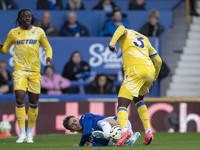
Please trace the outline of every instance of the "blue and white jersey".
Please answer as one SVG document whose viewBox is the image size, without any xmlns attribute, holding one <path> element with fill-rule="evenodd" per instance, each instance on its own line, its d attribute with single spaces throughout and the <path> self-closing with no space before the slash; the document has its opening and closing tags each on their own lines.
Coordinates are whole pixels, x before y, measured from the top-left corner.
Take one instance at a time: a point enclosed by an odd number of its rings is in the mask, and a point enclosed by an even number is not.
<svg viewBox="0 0 200 150">
<path fill-rule="evenodd" d="M 86 114 L 82 115 L 81 119 L 79 121 L 81 125 L 84 129 L 83 130 L 81 141 L 80 140 L 79 146 L 84 146 L 85 142 L 91 142 L 93 146 L 107 146 L 109 141 L 105 139 L 102 139 L 93 137 L 91 133 L 94 131 L 98 130 L 102 131 L 102 130 L 97 124 L 98 121 L 106 118 L 108 117 L 103 116 L 95 115 L 91 113 L 84 113 Z"/>
</svg>

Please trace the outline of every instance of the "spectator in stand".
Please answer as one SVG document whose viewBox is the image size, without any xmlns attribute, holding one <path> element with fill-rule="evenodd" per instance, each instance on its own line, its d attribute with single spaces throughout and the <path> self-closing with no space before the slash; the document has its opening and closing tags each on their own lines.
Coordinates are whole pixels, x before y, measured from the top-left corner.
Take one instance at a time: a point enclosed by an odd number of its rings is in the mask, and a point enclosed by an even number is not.
<svg viewBox="0 0 200 150">
<path fill-rule="evenodd" d="M 113 94 L 114 89 L 113 82 L 113 81 L 108 78 L 105 74 L 101 74 L 97 75 L 97 76 L 94 81 L 89 84 L 86 90 L 86 93 L 91 94 Z"/>
<path fill-rule="evenodd" d="M 69 12 L 66 17 L 66 21 L 62 27 L 59 34 L 61 36 L 72 36 L 76 37 L 85 36 L 89 36 L 89 33 L 87 28 L 79 23 L 77 20 L 76 14 L 73 12 Z"/>
<path fill-rule="evenodd" d="M 6 68 L 6 62 L 2 60 L 0 60 L 0 94 L 8 93 L 12 92 L 12 85 L 9 85 L 9 82 L 12 82 L 12 78 L 10 73 Z"/>
<path fill-rule="evenodd" d="M 112 14 L 110 19 L 107 22 L 104 28 L 104 30 L 100 32 L 100 36 L 112 36 L 117 28 L 121 25 L 123 25 L 127 28 L 131 28 L 130 27 L 128 23 L 124 17 L 123 19 L 123 16 L 120 10 L 118 9 L 116 10 L 114 10 Z"/>
<path fill-rule="evenodd" d="M 65 66 L 63 71 L 62 76 L 69 79 L 70 80 L 77 80 L 79 79 L 75 76 L 78 74 L 82 73 L 86 75 L 89 75 L 90 69 L 90 67 L 87 62 L 83 61 L 82 60 L 80 52 L 76 51 L 72 53 L 70 60 Z"/>
<path fill-rule="evenodd" d="M 62 0 L 37 0 L 37 9 L 48 10 L 59 10 L 63 9 L 63 7 Z"/>
<path fill-rule="evenodd" d="M 0 10 L 13 10 L 18 9 L 18 7 L 14 1 L 15 0 L 0 0 Z"/>
<path fill-rule="evenodd" d="M 42 14 L 41 23 L 40 21 L 39 26 L 43 29 L 47 36 L 57 36 L 57 31 L 56 27 L 52 24 L 51 25 L 50 19 L 51 21 L 51 16 L 49 12 L 45 11 L 47 12 L 45 12 Z"/>
<path fill-rule="evenodd" d="M 160 16 L 159 15 L 158 11 L 156 10 L 151 10 L 149 14 L 149 22 L 143 25 L 140 30 L 139 32 L 145 35 L 146 36 L 153 37 L 157 37 L 161 35 L 164 31 L 164 27 L 160 24 L 158 22 Z"/>
<path fill-rule="evenodd" d="M 60 95 L 62 94 L 62 90 L 66 89 L 66 88 L 70 87 L 70 81 L 68 79 L 64 78 L 60 75 L 54 72 L 53 68 L 49 66 L 46 66 L 45 69 L 45 75 L 42 75 L 41 85 L 41 89 L 42 88 L 47 90 L 47 94 L 52 95 Z"/>
<path fill-rule="evenodd" d="M 115 9 L 119 7 L 117 6 L 116 5 L 113 1 L 112 3 L 112 0 L 102 0 L 92 9 L 95 10 L 102 10 L 106 12 L 111 12 Z"/>
<path fill-rule="evenodd" d="M 145 10 L 145 4 L 144 0 L 130 0 L 129 4 L 129 8 L 127 9 L 132 10 Z"/>
<path fill-rule="evenodd" d="M 84 10 L 85 9 L 84 4 L 80 1 L 82 0 L 69 0 L 69 2 L 67 4 L 66 9 L 69 10 Z"/>
</svg>

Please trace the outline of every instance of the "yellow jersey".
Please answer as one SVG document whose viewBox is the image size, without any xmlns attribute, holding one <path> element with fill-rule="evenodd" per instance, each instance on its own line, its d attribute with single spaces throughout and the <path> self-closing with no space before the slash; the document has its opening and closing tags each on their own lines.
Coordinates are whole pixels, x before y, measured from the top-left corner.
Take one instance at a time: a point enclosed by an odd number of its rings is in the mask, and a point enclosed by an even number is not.
<svg viewBox="0 0 200 150">
<path fill-rule="evenodd" d="M 155 70 L 153 63 L 150 58 L 151 57 L 157 55 L 157 51 L 152 47 L 147 37 L 133 30 L 127 29 L 126 30 L 126 34 L 120 38 L 118 40 L 122 51 L 123 59 L 123 67 L 125 71 L 128 67 L 138 64 L 143 64 L 147 66 L 148 68 L 152 70 L 152 69 Z"/>
<path fill-rule="evenodd" d="M 32 26 L 32 28 L 28 30 L 24 30 L 19 27 L 13 29 L 9 32 L 6 40 L 3 46 L 0 50 L 1 53 L 6 54 L 13 43 L 14 43 L 14 70 L 24 70 L 31 71 L 40 72 L 40 67 L 41 67 L 40 63 L 39 54 L 39 48 L 41 43 L 43 47 L 46 52 L 46 57 L 48 57 L 52 58 L 52 49 L 43 30 L 39 27 Z"/>
</svg>

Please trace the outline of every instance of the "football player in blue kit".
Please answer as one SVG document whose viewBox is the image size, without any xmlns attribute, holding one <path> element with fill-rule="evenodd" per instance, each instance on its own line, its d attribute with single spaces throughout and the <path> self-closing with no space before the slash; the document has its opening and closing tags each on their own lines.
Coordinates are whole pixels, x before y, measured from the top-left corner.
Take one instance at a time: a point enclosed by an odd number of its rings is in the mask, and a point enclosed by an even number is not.
<svg viewBox="0 0 200 150">
<path fill-rule="evenodd" d="M 85 146 L 83 145 L 90 146 L 103 146 L 116 145 L 111 142 L 110 141 L 110 132 L 113 126 L 119 125 L 116 115 L 115 117 L 109 117 L 97 115 L 95 115 L 91 113 L 86 113 L 82 115 L 80 119 L 79 119 L 74 116 L 67 116 L 63 121 L 63 125 L 64 127 L 72 132 L 77 132 L 82 133 L 82 136 L 79 145 L 77 144 L 73 145 L 76 146 Z M 138 138 L 139 138 L 140 134 L 139 132 L 135 132 L 138 134 L 133 134 L 133 136 L 127 144 L 127 146 L 132 145 L 135 143 Z M 132 127 L 130 122 L 128 120 L 129 130 L 132 131 Z"/>
</svg>

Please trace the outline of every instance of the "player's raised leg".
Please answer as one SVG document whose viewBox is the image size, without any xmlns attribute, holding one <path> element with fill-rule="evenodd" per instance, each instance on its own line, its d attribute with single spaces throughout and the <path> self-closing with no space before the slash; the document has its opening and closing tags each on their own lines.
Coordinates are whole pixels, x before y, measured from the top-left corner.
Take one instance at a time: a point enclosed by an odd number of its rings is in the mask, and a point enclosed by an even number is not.
<svg viewBox="0 0 200 150">
<path fill-rule="evenodd" d="M 33 143 L 33 129 L 35 125 L 36 120 L 38 115 L 38 104 L 39 94 L 35 94 L 30 92 L 28 92 L 29 98 L 29 102 L 28 117 L 28 121 L 27 136 L 27 142 L 29 143 Z"/>
<path fill-rule="evenodd" d="M 144 145 L 148 145 L 151 144 L 152 141 L 154 137 L 153 136 L 152 131 L 150 125 L 149 119 L 148 110 L 143 100 L 143 96 L 139 96 L 137 99 L 135 96 L 134 101 L 134 102 L 137 108 L 138 113 L 143 124 L 145 131 L 145 139 L 143 143 Z"/>
<path fill-rule="evenodd" d="M 111 126 L 106 120 L 99 120 L 97 123 L 97 125 L 103 130 L 101 131 L 95 131 L 92 133 L 94 137 L 99 138 L 104 138 L 108 140 L 110 139 L 110 132 L 112 127 Z"/>
<path fill-rule="evenodd" d="M 130 100 L 125 98 L 119 97 L 118 100 L 118 108 L 117 115 L 118 121 L 120 125 L 120 127 L 122 131 L 122 135 L 120 139 L 116 144 L 115 146 L 117 147 L 119 146 L 123 146 L 124 144 L 132 135 L 131 131 L 128 130 L 128 115 L 127 108 L 129 105 L 131 101 Z"/>
<path fill-rule="evenodd" d="M 26 111 L 25 110 L 25 91 L 23 90 L 15 90 L 16 102 L 16 114 L 18 125 L 20 129 L 20 134 L 18 140 L 17 139 L 16 143 L 23 143 L 26 139 L 25 124 Z"/>
</svg>

